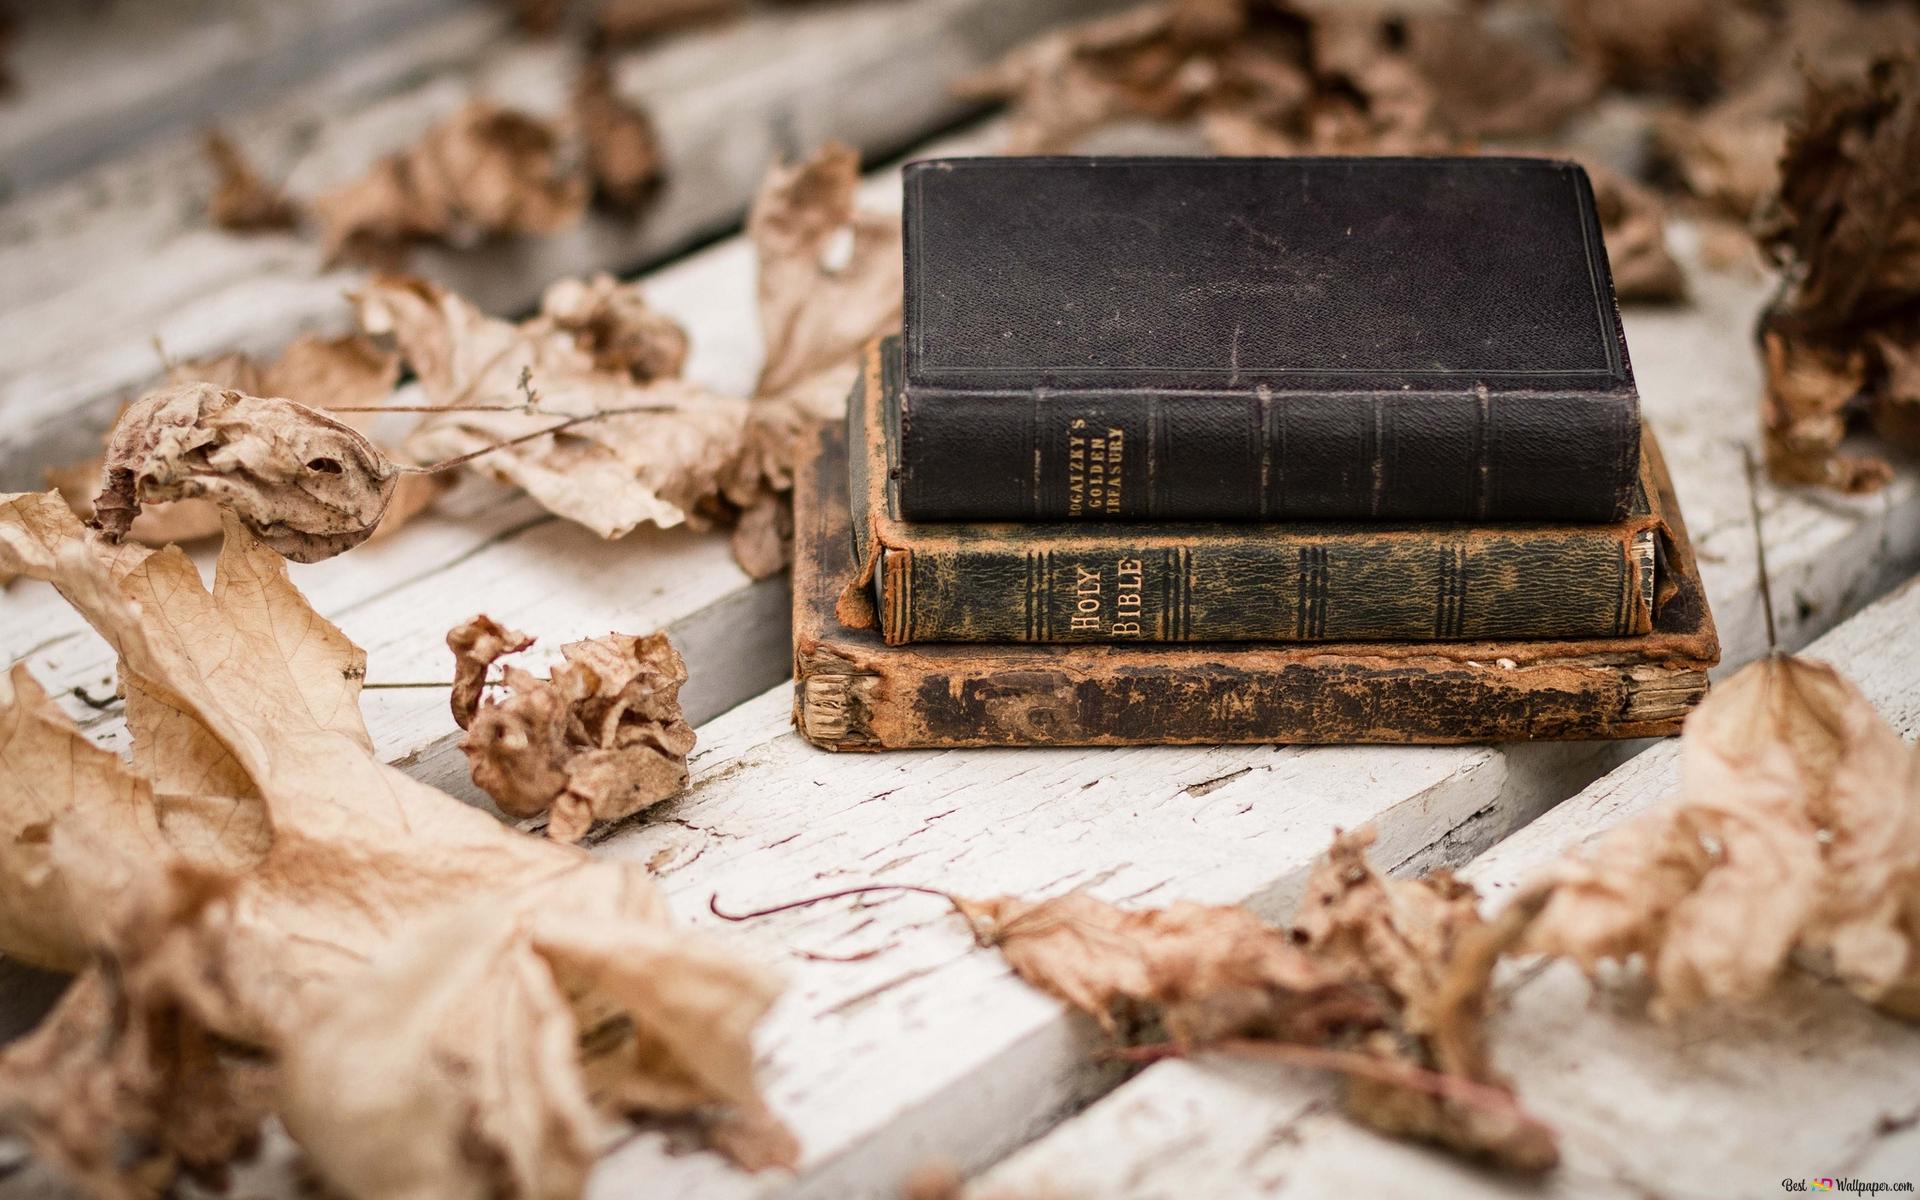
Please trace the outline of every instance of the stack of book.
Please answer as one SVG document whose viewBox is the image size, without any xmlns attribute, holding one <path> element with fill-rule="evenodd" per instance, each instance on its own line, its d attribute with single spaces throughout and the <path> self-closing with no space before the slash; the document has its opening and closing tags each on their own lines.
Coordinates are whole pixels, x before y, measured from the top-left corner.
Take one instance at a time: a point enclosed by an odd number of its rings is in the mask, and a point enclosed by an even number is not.
<svg viewBox="0 0 1920 1200">
<path fill-rule="evenodd" d="M 1719 647 L 1669 480 L 1640 410 L 1589 182 L 1579 166 L 1539 159 L 983 159 L 919 161 L 906 170 L 904 332 L 870 348 L 842 430 L 827 430 L 796 484 L 795 719 L 804 736 L 827 748 L 1254 742 L 1430 742 L 1670 734 L 1703 692 Z"/>
</svg>

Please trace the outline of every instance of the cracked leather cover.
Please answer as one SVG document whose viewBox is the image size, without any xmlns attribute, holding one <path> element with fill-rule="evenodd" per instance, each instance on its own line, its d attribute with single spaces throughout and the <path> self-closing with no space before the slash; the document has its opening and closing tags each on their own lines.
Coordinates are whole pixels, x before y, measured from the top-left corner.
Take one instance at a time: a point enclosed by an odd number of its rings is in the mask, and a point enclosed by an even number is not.
<svg viewBox="0 0 1920 1200">
<path fill-rule="evenodd" d="M 906 280 L 899 515 L 909 519 L 1298 519 L 1617 520 L 1631 504 L 1640 455 L 1638 402 L 1588 178 L 1575 163 L 1519 158 L 1079 158 L 942 159 L 911 163 L 905 172 Z"/>
</svg>

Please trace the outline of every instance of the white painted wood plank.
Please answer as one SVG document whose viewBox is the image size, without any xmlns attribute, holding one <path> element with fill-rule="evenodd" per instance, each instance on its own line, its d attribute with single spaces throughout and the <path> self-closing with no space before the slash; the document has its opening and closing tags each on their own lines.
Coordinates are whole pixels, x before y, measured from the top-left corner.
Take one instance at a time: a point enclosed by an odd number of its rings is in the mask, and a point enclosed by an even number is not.
<svg viewBox="0 0 1920 1200">
<path fill-rule="evenodd" d="M 507 24 L 506 6 L 466 0 L 333 0 L 316 4 L 260 0 L 144 0 L 138 4 L 76 3 L 21 6 L 8 64 L 19 90 L 0 104 L 0 195 L 43 185 L 137 147 L 146 140 L 209 123 L 285 91 L 327 66 L 462 8 L 472 9 L 489 36 L 501 36 Z"/>
<path fill-rule="evenodd" d="M 704 923 L 711 892 L 740 907 L 878 879 L 928 884 L 976 894 L 1044 894 L 1081 886 L 1105 897 L 1151 903 L 1183 896 L 1286 912 L 1333 827 L 1375 821 L 1388 862 L 1435 856 L 1463 859 L 1544 796 L 1566 795 L 1594 773 L 1609 748 L 1585 743 L 1520 747 L 1076 749 L 900 753 L 829 757 L 786 731 L 789 698 L 781 688 L 706 726 L 691 791 L 602 843 L 601 852 L 655 863 L 681 914 Z M 625 1195 L 640 1186 L 700 1197 L 891 1195 L 902 1175 L 931 1153 L 981 1163 L 1025 1139 L 1075 1101 L 1112 1084 L 1111 1070 L 1095 1061 L 1088 1028 L 1007 974 L 996 955 L 979 951 L 937 900 L 911 895 L 864 904 L 838 903 L 718 931 L 750 953 L 783 965 L 791 985 L 764 1029 L 766 1090 L 805 1146 L 805 1168 L 798 1180 L 743 1175 L 708 1157 L 676 1157 L 650 1137 L 623 1146 L 596 1173 L 594 1195 Z M 855 962 L 815 961 L 805 954 L 869 954 Z"/>
<path fill-rule="evenodd" d="M 428 514 L 392 535 L 320 564 L 290 566 L 293 577 L 314 605 L 368 650 L 371 683 L 426 682 L 451 677 L 445 630 L 481 609 L 542 639 L 529 665 L 554 656 L 563 642 L 608 632 L 668 629 L 689 663 L 690 679 L 682 695 L 690 721 L 701 722 L 767 689 L 790 673 L 789 595 L 784 578 L 753 583 L 733 563 L 724 532 L 643 529 L 611 545 L 500 489 L 474 479 Z M 762 351 L 755 311 L 754 255 L 744 238 L 736 235 L 650 273 L 641 284 L 649 303 L 680 320 L 691 334 L 687 377 L 727 394 L 746 395 L 758 371 Z M 114 693 L 112 653 L 49 587 L 24 581 L 0 592 L 0 658 L 24 662 L 101 744 L 122 746 L 126 732 L 117 706 L 96 712 L 73 692 L 77 687 L 98 700 Z M 472 796 L 443 689 L 375 690 L 364 702 L 380 751 L 439 786 Z M 899 206 L 897 169 L 889 168 L 864 181 L 860 203 L 877 211 Z M 976 143 L 963 136 L 941 144 L 959 149 Z M 212 550 L 200 549 L 203 567 L 210 570 Z"/>
<path fill-rule="evenodd" d="M 1704 1014 L 1669 1027 L 1654 1024 L 1626 997 L 1593 991 L 1571 966 L 1510 971 L 1510 1003 L 1494 1024 L 1496 1055 L 1530 1108 L 1561 1131 L 1566 1164 L 1540 1188 L 1506 1181 L 1436 1152 L 1373 1136 L 1339 1114 L 1331 1081 L 1271 1066 L 1211 1060 L 1157 1064 L 985 1176 L 977 1190 L 1032 1188 L 1116 1198 L 1367 1195 L 1605 1197 L 1758 1195 L 1778 1193 L 1780 1179 L 1816 1176 L 1911 1179 L 1920 1165 L 1920 1038 L 1911 1027 L 1875 1013 L 1838 988 L 1797 977 L 1775 1001 L 1742 1015 Z M 1657 745 L 1502 842 L 1464 872 L 1495 899 L 1547 862 L 1659 801 L 1677 784 L 1677 741 Z M 1806 653 L 1839 664 L 1907 738 L 1920 731 L 1919 579 L 1814 643 Z"/>
<path fill-rule="evenodd" d="M 563 234 L 416 255 L 414 266 L 500 313 L 524 309 L 555 278 L 597 270 L 628 271 L 735 223 L 768 164 L 837 136 L 871 153 L 894 153 L 966 111 L 947 85 L 1044 25 L 1112 8 L 1119 0 L 852 0 L 758 10 L 725 27 L 674 37 L 621 60 L 619 86 L 652 109 L 668 161 L 668 178 L 655 203 L 636 221 L 596 215 Z M 0 207 L 0 343 L 10 351 L 0 366 L 0 488 L 33 487 L 42 467 L 83 453 L 124 395 L 158 375 L 155 337 L 176 357 L 276 348 L 306 329 L 344 327 L 349 315 L 339 296 L 364 274 L 350 269 L 323 271 L 314 238 L 294 235 L 231 236 L 208 227 L 202 210 L 209 180 L 195 139 L 182 136 Z M 548 114 L 562 110 L 577 51 L 565 41 L 491 41 L 449 60 L 440 39 L 443 29 L 460 45 L 487 16 L 461 10 L 342 64 L 280 101 L 232 126 L 237 141 L 298 196 L 353 179 L 380 155 L 402 147 L 474 94 Z"/>
</svg>

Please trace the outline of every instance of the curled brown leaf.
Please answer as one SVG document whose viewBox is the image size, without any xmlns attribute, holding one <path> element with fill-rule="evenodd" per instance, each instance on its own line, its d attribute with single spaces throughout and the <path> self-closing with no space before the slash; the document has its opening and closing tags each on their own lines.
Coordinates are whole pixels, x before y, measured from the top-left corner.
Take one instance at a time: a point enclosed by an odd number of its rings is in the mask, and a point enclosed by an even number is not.
<svg viewBox="0 0 1920 1200">
<path fill-rule="evenodd" d="M 1293 1058 L 1344 1072 L 1348 1079 L 1347 1107 L 1355 1117 L 1388 1133 L 1425 1140 L 1528 1174 L 1551 1169 L 1559 1159 L 1553 1131 L 1522 1109 L 1492 1062 L 1484 1030 L 1494 965 L 1519 932 L 1481 919 L 1474 891 L 1445 872 L 1412 882 L 1391 881 L 1377 874 L 1365 859 L 1372 831 L 1337 836 L 1310 878 L 1292 926 L 1272 926 L 1241 907 L 1178 903 L 1159 910 L 1121 910 L 1078 892 L 1042 901 L 951 898 L 982 943 L 996 947 L 1019 976 L 1095 1018 L 1112 1035 L 1161 1031 L 1178 1049 L 1216 1047 L 1231 1053 L 1313 1051 Z"/>
<path fill-rule="evenodd" d="M 359 431 L 316 410 L 286 399 L 254 397 L 203 382 L 165 387 L 142 398 L 124 412 L 110 437 L 104 462 L 104 485 L 94 502 L 94 523 L 111 542 L 124 539 L 145 503 L 206 499 L 236 514 L 256 538 L 291 560 L 313 563 L 363 542 L 381 522 L 401 472 Z"/>
<path fill-rule="evenodd" d="M 170 364 L 167 384 L 206 383 L 252 396 L 281 397 L 317 409 L 374 410 L 388 401 L 399 378 L 399 360 L 361 336 L 327 337 L 307 333 L 294 341 L 276 358 L 265 362 L 243 352 Z M 148 546 L 193 542 L 214 536 L 221 529 L 220 507 L 209 500 L 145 501 L 123 536 Z M 89 520 L 94 517 L 93 500 L 101 485 L 104 457 L 95 456 L 45 472 L 46 482 L 59 490 L 79 517 Z M 377 532 L 389 533 L 428 505 L 441 485 L 432 477 L 412 476 L 402 478 Z M 370 411 L 347 411 L 335 417 L 342 423 L 370 435 L 377 415 Z"/>
<path fill-rule="evenodd" d="M 660 187 L 664 164 L 659 136 L 650 116 L 642 109 L 624 99 L 615 88 L 611 67 L 605 57 L 595 56 L 583 70 L 574 87 L 571 104 L 597 201 L 616 210 L 632 211 L 644 205 Z"/>
<path fill-rule="evenodd" d="M 203 143 L 205 152 L 216 173 L 216 187 L 209 201 L 209 214 L 215 226 L 233 232 L 252 232 L 291 229 L 298 222 L 299 210 L 280 190 L 265 181 L 228 136 L 218 130 L 208 131 Z"/>
<path fill-rule="evenodd" d="M 1666 303 L 1682 300 L 1686 294 L 1686 277 L 1666 245 L 1666 225 L 1662 202 L 1654 192 L 1613 171 L 1591 164 L 1586 167 L 1594 185 L 1596 213 L 1600 219 L 1618 300 L 1628 303 Z"/>
<path fill-rule="evenodd" d="M 558 329 L 572 336 L 576 346 L 590 356 L 593 366 L 602 371 L 623 372 L 638 384 L 679 377 L 688 351 L 688 337 L 679 323 L 648 305 L 636 284 L 619 282 L 603 272 L 585 280 L 567 279 L 552 284 L 542 296 L 541 313 Z"/>
<path fill-rule="evenodd" d="M 413 242 L 432 240 L 461 245 L 483 237 L 552 233 L 574 224 L 585 211 L 587 180 L 570 160 L 561 131 L 548 121 L 477 99 L 425 133 L 413 147 L 382 159 L 361 179 L 318 196 L 311 206 L 321 225 L 329 258 L 355 257 L 389 262 Z"/>
<path fill-rule="evenodd" d="M 543 506 L 608 538 L 618 538 L 644 522 L 666 527 L 688 522 L 704 524 L 715 508 L 751 501 L 760 486 L 741 464 L 749 404 L 670 377 L 636 383 L 632 370 L 650 356 L 664 363 L 663 340 L 642 338 L 643 350 L 623 339 L 640 327 L 622 318 L 605 327 L 590 320 L 571 328 L 547 313 L 519 325 L 489 317 L 460 297 L 423 280 L 387 276 L 372 281 L 357 297 L 362 325 L 371 333 L 392 335 L 431 401 L 447 411 L 427 417 L 408 439 L 407 450 L 419 460 L 436 461 L 483 453 L 475 467 L 525 490 Z M 611 354 L 625 369 L 604 369 L 595 356 Z M 613 335 L 601 342 L 602 327 Z"/>
<path fill-rule="evenodd" d="M 467 735 L 462 742 L 475 782 L 508 813 L 517 817 L 548 816 L 547 835 L 558 841 L 577 841 L 595 821 L 616 820 L 679 793 L 687 782 L 686 757 L 695 743 L 695 734 L 682 717 L 677 693 L 687 677 L 684 663 L 663 632 L 640 637 L 615 634 L 563 646 L 564 661 L 544 680 L 512 665 L 505 670 L 503 695 L 489 700 L 483 695 L 486 672 L 499 657 L 527 648 L 533 640 L 480 615 L 449 632 L 448 641 L 457 661 L 452 715 Z"/>
<path fill-rule="evenodd" d="M 1849 427 L 1863 418 L 1907 450 L 1920 449 L 1920 415 L 1907 366 L 1920 338 L 1920 99 L 1920 58 L 1911 53 L 1879 60 L 1863 76 L 1808 84 L 1805 117 L 1788 142 L 1777 212 L 1764 240 L 1784 273 L 1781 290 L 1761 320 L 1768 378 L 1763 417 L 1768 463 L 1776 477 L 1786 481 L 1822 483 L 1847 491 L 1873 491 L 1891 476 L 1883 459 L 1842 456 L 1837 450 Z"/>
<path fill-rule="evenodd" d="M 763 182 L 748 217 L 747 232 L 759 260 L 758 303 L 765 354 L 754 395 L 775 399 L 807 388 L 822 398 L 817 405 L 823 413 L 844 404 L 857 353 L 870 341 L 899 325 L 903 289 L 900 221 L 895 216 L 864 212 L 855 207 L 859 162 L 857 151 L 843 144 L 830 142 L 808 160 L 772 169 Z"/>
<path fill-rule="evenodd" d="M 135 752 L 127 763 L 92 745 L 16 668 L 0 708 L 0 951 L 84 968 L 73 996 L 103 995 L 109 1003 L 64 1005 L 41 1029 L 0 1058 L 0 1116 L 50 1162 L 112 1165 L 125 1195 L 160 1193 L 185 1169 L 216 1168 L 245 1138 L 248 1066 L 269 1076 L 263 1095 L 329 1185 L 351 1195 L 575 1197 L 611 1116 L 633 1111 L 689 1119 L 764 1118 L 748 1035 L 777 990 L 771 980 L 672 924 L 644 871 L 521 834 L 378 761 L 357 707 L 365 656 L 311 608 L 287 580 L 285 563 L 231 520 L 210 591 L 185 555 L 89 539 L 56 496 L 0 498 L 0 569 L 52 581 L 118 652 Z"/>
<path fill-rule="evenodd" d="M 1549 894 L 1523 948 L 1570 959 L 1590 969 L 1603 960 L 1642 959 L 1653 982 L 1655 1012 L 1670 1015 L 1702 1004 L 1748 1002 L 1767 992 L 1794 955 L 1812 955 L 1860 997 L 1909 1020 L 1920 1020 L 1920 770 L 1920 753 L 1903 741 L 1856 688 L 1828 665 L 1782 655 L 1754 663 L 1717 688 L 1688 720 L 1681 744 L 1681 791 L 1664 806 L 1616 828 L 1546 870 L 1530 887 Z"/>
</svg>

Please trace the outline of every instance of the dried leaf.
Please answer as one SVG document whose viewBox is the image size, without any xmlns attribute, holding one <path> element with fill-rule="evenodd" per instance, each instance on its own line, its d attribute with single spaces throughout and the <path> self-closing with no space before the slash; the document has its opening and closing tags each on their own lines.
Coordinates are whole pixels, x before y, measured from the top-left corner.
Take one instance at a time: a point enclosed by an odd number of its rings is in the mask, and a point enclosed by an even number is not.
<svg viewBox="0 0 1920 1200">
<path fill-rule="evenodd" d="M 664 162 L 658 134 L 648 113 L 619 96 L 606 58 L 594 57 L 583 70 L 572 92 L 573 115 L 583 142 L 587 166 L 597 200 L 614 209 L 632 211 L 643 205 L 657 192 L 662 179 Z"/>
<path fill-rule="evenodd" d="M 1589 163 L 1587 169 L 1594 185 L 1596 212 L 1600 219 L 1618 300 L 1628 303 L 1670 303 L 1686 298 L 1686 277 L 1666 246 L 1663 205 L 1655 193 L 1608 169 Z"/>
<path fill-rule="evenodd" d="M 1718 0 L 1562 0 L 1560 19 L 1577 56 L 1598 71 L 1609 84 L 1629 90 L 1663 92 L 1697 100 L 1708 98 L 1738 74 L 1764 44 L 1768 31 L 1765 22 L 1739 5 Z"/>
<path fill-rule="evenodd" d="M 903 294 L 900 222 L 894 216 L 857 211 L 858 153 L 846 145 L 831 142 L 807 161 L 771 170 L 762 184 L 748 218 L 747 232 L 759 258 L 758 302 L 765 352 L 754 394 L 766 398 L 792 395 L 804 389 L 824 398 L 816 406 L 824 413 L 844 404 L 858 352 L 873 339 L 899 326 Z"/>
<path fill-rule="evenodd" d="M 571 0 L 507 0 L 507 4 L 521 30 L 531 35 L 542 36 L 558 31 L 571 5 Z"/>
<path fill-rule="evenodd" d="M 220 508 L 209 500 L 184 500 L 176 502 L 144 503 L 125 534 L 126 539 L 148 546 L 191 543 L 215 536 L 221 529 Z M 94 518 L 94 498 L 101 486 L 105 461 L 103 455 L 44 471 L 44 482 L 59 491 L 75 515 L 85 522 Z"/>
<path fill-rule="evenodd" d="M 488 317 L 461 298 L 421 279 L 383 278 L 372 281 L 357 297 L 362 325 L 371 333 L 393 335 L 431 401 L 449 411 L 425 419 L 407 442 L 408 453 L 427 462 L 484 452 L 475 467 L 524 489 L 547 509 L 612 539 L 647 521 L 665 527 L 702 519 L 702 512 L 720 504 L 751 502 L 760 484 L 738 461 L 748 423 L 748 404 L 671 378 L 636 384 L 629 371 L 606 371 L 596 364 L 592 336 L 577 336 L 545 314 L 519 325 Z M 634 360 L 617 335 L 609 352 L 629 364 Z"/>
<path fill-rule="evenodd" d="M 144 503 L 207 499 L 235 513 L 258 539 L 293 561 L 312 562 L 333 556 L 365 540 L 380 522 L 394 493 L 399 470 L 358 431 L 318 411 L 286 399 L 253 397 L 204 382 L 167 387 L 143 397 L 123 413 L 110 436 L 104 466 L 104 486 L 94 502 L 95 524 L 111 541 L 123 540 Z"/>
<path fill-rule="evenodd" d="M 462 246 L 482 237 L 553 233 L 573 225 L 584 213 L 588 185 L 575 163 L 568 161 L 560 132 L 549 122 L 476 99 L 424 135 L 413 147 L 380 160 L 362 179 L 318 196 L 311 207 L 322 225 L 328 259 L 351 257 L 390 262 L 409 244 L 427 239 Z"/>
<path fill-rule="evenodd" d="M 71 1010 L 33 1039 L 35 1078 L 16 1056 L 0 1060 L 1 1107 L 52 1161 L 123 1164 L 129 1139 L 165 1121 L 225 1128 L 235 1089 L 161 1084 L 196 1027 L 274 1072 L 277 1112 L 328 1182 L 347 1194 L 576 1196 L 609 1114 L 632 1110 L 684 1117 L 717 1110 L 760 1114 L 747 1031 L 772 1000 L 773 984 L 670 925 L 643 868 L 593 860 L 570 848 L 522 836 L 377 760 L 357 709 L 365 656 L 312 610 L 287 581 L 284 562 L 231 521 L 210 593 L 185 555 L 90 540 L 54 495 L 0 501 L 0 568 L 52 581 L 118 651 L 136 754 L 116 771 L 16 675 L 1 711 L 5 897 L 37 878 L 39 926 L 0 921 L 0 952 L 104 956 L 113 969 L 90 969 L 77 986 L 101 988 L 139 964 L 139 1012 L 186 1011 L 196 1023 L 131 1041 L 108 1006 Z M 139 1191 L 167 1186 L 168 1162 L 146 1164 Z M 111 921 L 106 896 L 133 897 L 132 918 Z M 44 773 L 64 753 L 86 770 Z M 179 901 L 181 871 L 198 883 Z M 186 1147 L 158 1146 L 180 1165 Z"/>
<path fill-rule="evenodd" d="M 167 384 L 207 383 L 248 395 L 292 399 L 310 408 L 375 408 L 388 400 L 399 378 L 399 360 L 358 335 L 331 338 L 310 334 L 298 338 L 276 359 L 264 363 L 241 353 L 171 364 Z M 199 541 L 220 532 L 219 506 L 205 499 L 144 502 L 123 536 L 149 546 Z M 83 521 L 94 518 L 93 498 L 102 485 L 104 455 L 45 471 L 45 482 L 59 490 Z M 428 476 L 403 477 L 378 529 L 389 533 L 428 506 L 444 485 Z M 370 434 L 377 413 L 340 413 L 339 422 Z M 125 418 L 128 410 L 122 409 L 115 423 Z"/>
<path fill-rule="evenodd" d="M 206 133 L 203 146 L 217 176 L 216 188 L 209 201 L 209 212 L 214 225 L 232 232 L 253 232 L 292 229 L 298 221 L 298 209 L 285 195 L 262 178 L 233 142 L 222 132 L 215 130 Z"/>
<path fill-rule="evenodd" d="M 680 376 L 688 350 L 688 336 L 675 320 L 649 307 L 636 284 L 622 284 L 603 272 L 587 280 L 562 279 L 549 287 L 543 296 L 541 310 L 554 326 L 572 336 L 576 346 L 590 356 L 593 367 L 603 371 L 626 373 L 636 384 Z"/>
<path fill-rule="evenodd" d="M 548 816 L 548 836 L 558 841 L 575 842 L 596 822 L 620 819 L 680 792 L 687 782 L 686 758 L 696 741 L 681 712 L 677 693 L 687 677 L 683 660 L 663 632 L 640 637 L 616 634 L 562 646 L 565 661 L 544 681 L 513 665 L 505 668 L 505 696 L 490 700 L 483 695 L 486 672 L 498 658 L 529 647 L 533 640 L 480 615 L 449 632 L 447 640 L 457 665 L 451 700 L 455 722 L 468 732 L 462 742 L 474 780 L 506 812 L 517 817 Z"/>
<path fill-rule="evenodd" d="M 1553 133 L 1594 100 L 1601 81 L 1590 63 L 1564 60 L 1537 40 L 1494 28 L 1480 14 L 1469 11 L 1411 15 L 1404 20 L 1406 52 L 1431 90 L 1438 120 L 1454 136 L 1467 139 L 1515 137 Z"/>
<path fill-rule="evenodd" d="M 1828 665 L 1791 657 L 1775 657 L 1750 665 L 1714 691 L 1687 721 L 1681 745 L 1681 791 L 1663 807 L 1615 828 L 1544 872 L 1532 888 L 1550 893 L 1524 948 L 1573 960 L 1590 970 L 1602 960 L 1641 957 L 1655 986 L 1655 1012 L 1670 1015 L 1704 1003 L 1753 1001 L 1772 986 L 1792 955 L 1813 954 L 1860 997 L 1910 1020 L 1920 1020 L 1920 754 L 1887 725 L 1861 693 Z"/>
<path fill-rule="evenodd" d="M 1903 416 L 1904 367 L 1920 340 L 1920 165 L 1920 59 L 1910 56 L 1878 60 L 1864 78 L 1808 84 L 1806 121 L 1793 131 L 1785 159 L 1777 216 L 1764 241 L 1784 272 L 1781 290 L 1761 320 L 1768 374 L 1764 414 L 1768 463 L 1778 479 L 1822 483 L 1849 491 L 1873 490 L 1891 476 L 1883 460 L 1844 458 L 1836 450 L 1853 419 L 1883 414 L 1876 427 L 1897 439 L 1920 430 Z M 1908 449 L 1920 449 L 1920 441 L 1902 441 Z"/>
<path fill-rule="evenodd" d="M 1242 908 L 1181 902 L 1164 909 L 1123 910 L 1076 892 L 1035 902 L 1012 897 L 953 901 L 982 944 L 995 947 L 1021 978 L 1095 1018 L 1109 1034 L 1154 1027 L 1179 1044 L 1195 1044 L 1243 1035 L 1317 1044 L 1341 1025 L 1370 1023 L 1379 1017 L 1373 1005 L 1347 991 L 1345 977 L 1294 946 L 1286 930 L 1267 924 Z"/>
<path fill-rule="evenodd" d="M 1020 977 L 1092 1016 L 1111 1034 L 1158 1027 L 1178 1046 L 1215 1044 L 1234 1052 L 1306 1047 L 1336 1050 L 1310 1060 L 1348 1073 L 1348 1108 L 1356 1117 L 1388 1133 L 1428 1140 L 1515 1171 L 1539 1172 L 1558 1163 L 1553 1132 L 1520 1108 L 1492 1064 L 1483 1033 L 1493 966 L 1516 931 L 1490 928 L 1479 916 L 1474 891 L 1445 873 L 1412 882 L 1390 882 L 1373 871 L 1364 857 L 1372 832 L 1340 835 L 1311 877 L 1292 928 L 1270 926 L 1242 908 L 1179 903 L 1160 910 L 1123 911 L 1079 893 L 1033 903 L 1006 898 L 953 901 L 983 944 L 995 945 Z"/>
<path fill-rule="evenodd" d="M 1387 995 L 1395 1020 L 1390 1028 L 1372 1033 L 1360 1044 L 1364 1053 L 1472 1085 L 1507 1102 L 1467 1104 L 1453 1096 L 1410 1087 L 1397 1078 L 1350 1077 L 1347 1109 L 1359 1118 L 1389 1133 L 1428 1140 L 1516 1171 L 1539 1172 L 1557 1165 L 1558 1151 L 1552 1131 L 1514 1104 L 1509 1083 L 1494 1069 L 1483 1032 L 1492 970 L 1505 935 L 1490 931 L 1479 916 L 1475 891 L 1446 872 L 1406 882 L 1384 880 L 1365 860 L 1373 831 L 1339 834 L 1308 882 L 1293 928 L 1295 940 L 1320 963 Z"/>
</svg>

